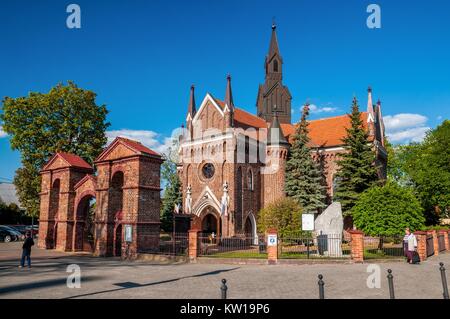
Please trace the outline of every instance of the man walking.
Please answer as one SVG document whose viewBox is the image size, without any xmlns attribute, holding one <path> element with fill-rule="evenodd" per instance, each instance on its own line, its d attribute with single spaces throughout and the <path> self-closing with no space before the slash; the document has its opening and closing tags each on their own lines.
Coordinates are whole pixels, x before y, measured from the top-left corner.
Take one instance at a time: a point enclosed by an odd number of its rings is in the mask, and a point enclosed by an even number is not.
<svg viewBox="0 0 450 319">
<path fill-rule="evenodd" d="M 26 234 L 26 238 L 23 244 L 22 249 L 23 249 L 22 252 L 21 263 L 19 267 L 20 268 L 24 267 L 25 261 L 26 258 L 27 260 L 28 268 L 31 268 L 31 248 L 34 244 L 34 242 L 29 231 Z"/>
</svg>

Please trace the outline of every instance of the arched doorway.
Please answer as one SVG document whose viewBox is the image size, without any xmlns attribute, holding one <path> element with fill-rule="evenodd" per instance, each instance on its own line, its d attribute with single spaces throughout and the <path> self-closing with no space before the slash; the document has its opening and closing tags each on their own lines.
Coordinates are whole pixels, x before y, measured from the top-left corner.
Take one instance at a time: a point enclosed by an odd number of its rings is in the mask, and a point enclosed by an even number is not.
<svg viewBox="0 0 450 319">
<path fill-rule="evenodd" d="M 92 252 L 94 248 L 95 214 L 95 210 L 96 202 L 95 197 L 91 194 L 87 194 L 79 201 L 76 210 L 76 215 L 74 235 L 74 249 L 77 251 L 88 251 Z"/>
<path fill-rule="evenodd" d="M 60 179 L 56 179 L 53 183 L 50 192 L 50 197 L 48 223 L 47 237 L 47 241 L 46 246 L 50 249 L 55 249 L 57 245 L 57 222 L 59 209 L 60 193 Z"/>
<path fill-rule="evenodd" d="M 123 171 L 117 171 L 112 177 L 110 186 L 109 191 L 109 204 L 108 219 L 110 222 L 108 225 L 107 248 L 107 254 L 110 255 L 119 256 L 122 249 L 122 228 L 120 224 L 120 220 L 116 216 L 122 216 L 123 206 L 123 197 L 124 175 Z"/>
<path fill-rule="evenodd" d="M 257 229 L 256 220 L 253 214 L 254 213 L 249 213 L 246 219 L 245 224 L 244 230 L 246 238 L 251 238 L 251 241 L 253 245 L 257 245 L 258 243 L 258 238 Z"/>
<path fill-rule="evenodd" d="M 203 234 L 208 235 L 214 233 L 214 234 L 216 238 L 220 238 L 220 237 L 222 233 L 222 225 L 220 216 L 213 208 L 209 207 L 204 210 L 204 211 L 201 215 L 201 230 Z"/>
</svg>

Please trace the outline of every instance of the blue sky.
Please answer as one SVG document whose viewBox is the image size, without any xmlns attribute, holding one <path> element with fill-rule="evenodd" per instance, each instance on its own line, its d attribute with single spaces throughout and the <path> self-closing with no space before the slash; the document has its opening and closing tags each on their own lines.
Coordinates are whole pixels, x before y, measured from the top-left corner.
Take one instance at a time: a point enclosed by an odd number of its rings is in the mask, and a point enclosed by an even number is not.
<svg viewBox="0 0 450 319">
<path fill-rule="evenodd" d="M 81 87 L 95 91 L 98 95 L 97 103 L 105 103 L 110 111 L 108 118 L 112 125 L 108 136 L 122 134 L 139 139 L 153 148 L 161 150 L 172 131 L 184 122 L 190 85 L 196 84 L 196 99 L 199 104 L 207 91 L 219 98 L 224 97 L 226 73 L 231 73 L 235 104 L 254 113 L 258 84 L 264 81 L 263 61 L 268 49 L 272 19 L 276 19 L 279 44 L 284 61 L 284 81 L 293 95 L 294 120 L 298 120 L 300 107 L 307 99 L 316 106 L 312 119 L 342 114 L 348 111 L 353 95 L 357 95 L 362 109 L 366 107 L 367 85 L 373 86 L 375 100 L 381 98 L 387 131 L 398 144 L 420 139 L 427 128 L 433 128 L 450 115 L 450 2 L 446 0 L 420 1 L 395 0 L 295 1 L 234 0 L 222 1 L 150 1 L 48 0 L 32 1 L 17 0 L 0 3 L 0 35 L 2 46 L 0 53 L 0 96 L 19 97 L 34 91 L 46 92 L 58 82 L 73 80 Z M 15 170 L 20 164 L 20 154 L 10 150 L 8 137 L 0 130 L 0 178 L 12 179 Z M 71 2 L 81 6 L 81 29 L 67 29 L 66 24 L 66 8 Z M 366 27 L 367 7 L 371 2 L 381 6 L 381 29 L 370 29 Z"/>
</svg>

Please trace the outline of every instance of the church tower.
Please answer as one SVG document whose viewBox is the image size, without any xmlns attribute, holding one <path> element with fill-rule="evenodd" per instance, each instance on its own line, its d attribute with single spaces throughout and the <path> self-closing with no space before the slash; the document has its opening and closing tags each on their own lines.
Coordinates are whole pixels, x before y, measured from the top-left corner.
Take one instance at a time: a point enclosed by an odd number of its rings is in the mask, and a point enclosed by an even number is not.
<svg viewBox="0 0 450 319">
<path fill-rule="evenodd" d="M 267 122 L 271 123 L 273 119 L 275 110 L 277 110 L 278 119 L 280 123 L 291 123 L 291 95 L 287 87 L 283 86 L 282 81 L 282 75 L 283 61 L 281 56 L 279 50 L 276 32 L 276 25 L 272 24 L 272 32 L 268 54 L 265 60 L 265 83 L 259 86 L 257 100 L 257 115 L 262 118 Z"/>
</svg>

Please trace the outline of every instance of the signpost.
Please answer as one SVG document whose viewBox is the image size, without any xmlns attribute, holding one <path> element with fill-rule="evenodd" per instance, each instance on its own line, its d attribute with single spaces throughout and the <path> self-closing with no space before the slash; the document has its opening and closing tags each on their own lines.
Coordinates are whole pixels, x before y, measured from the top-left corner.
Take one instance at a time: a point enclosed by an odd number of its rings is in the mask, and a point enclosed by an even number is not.
<svg viewBox="0 0 450 319">
<path fill-rule="evenodd" d="M 302 230 L 305 231 L 313 231 L 314 229 L 314 214 L 310 213 L 304 213 L 306 214 L 302 214 Z M 307 258 L 309 259 L 310 254 L 310 250 L 309 246 L 310 242 L 309 238 L 306 239 L 307 251 Z"/>
<path fill-rule="evenodd" d="M 276 246 L 277 244 L 277 235 L 275 234 L 269 234 L 268 237 L 268 246 Z"/>
<path fill-rule="evenodd" d="M 130 259 L 130 244 L 133 240 L 132 239 L 132 225 L 125 225 L 125 234 L 124 239 L 127 245 L 127 259 Z"/>
</svg>

